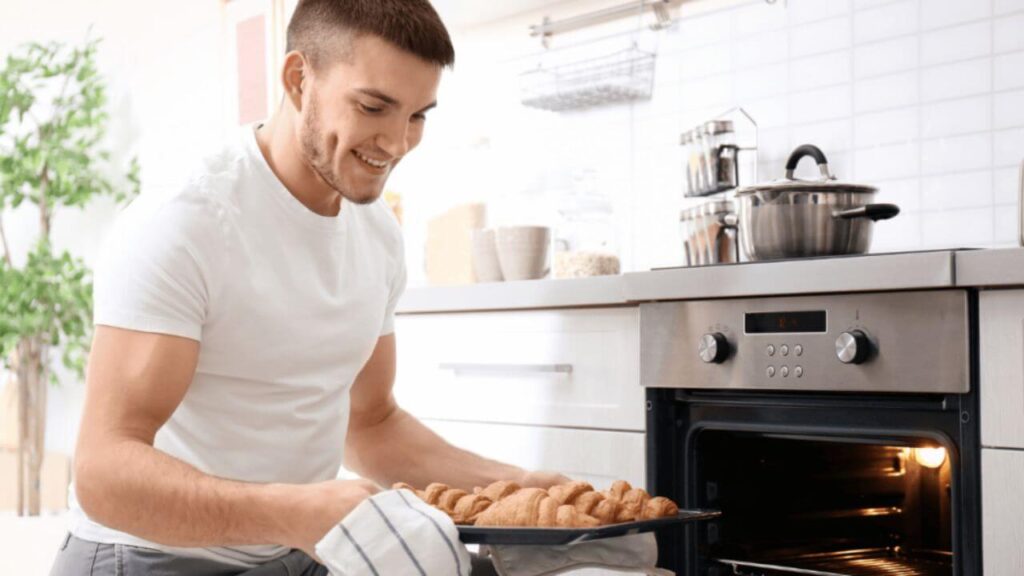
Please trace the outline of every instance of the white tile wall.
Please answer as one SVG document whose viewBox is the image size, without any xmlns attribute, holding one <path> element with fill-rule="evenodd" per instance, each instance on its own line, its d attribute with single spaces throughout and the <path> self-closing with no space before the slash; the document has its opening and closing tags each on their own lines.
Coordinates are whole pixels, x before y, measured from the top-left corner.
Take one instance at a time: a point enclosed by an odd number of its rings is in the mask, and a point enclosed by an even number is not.
<svg viewBox="0 0 1024 576">
<path fill-rule="evenodd" d="M 813 143 L 825 150 L 835 151 L 840 150 L 850 150 L 853 146 L 853 122 L 849 117 L 838 120 L 834 120 L 811 124 L 794 125 L 791 130 L 789 144 L 790 149 L 805 143 Z M 782 155 L 787 156 L 789 151 Z"/>
<path fill-rule="evenodd" d="M 997 56 L 994 63 L 994 90 L 1001 90 L 1024 87 L 1024 51 Z"/>
<path fill-rule="evenodd" d="M 737 69 L 745 69 L 785 61 L 788 56 L 788 36 L 785 30 L 763 33 L 749 38 L 737 40 L 734 47 L 734 64 Z"/>
<path fill-rule="evenodd" d="M 1019 11 L 1024 11 L 1024 0 L 994 0 L 994 13 L 997 15 L 1003 15 Z"/>
<path fill-rule="evenodd" d="M 986 132 L 991 129 L 992 121 L 992 97 L 988 95 L 938 102 L 921 106 L 921 137 L 926 138 L 936 138 L 978 132 Z"/>
<path fill-rule="evenodd" d="M 1018 237 L 1019 217 L 1015 204 L 1009 205 L 999 205 L 995 206 L 995 219 L 994 242 L 1002 244 L 1017 244 L 1019 241 Z"/>
<path fill-rule="evenodd" d="M 993 48 L 996 53 L 1000 53 L 1020 50 L 1024 50 L 1024 11 L 995 21 L 994 26 Z"/>
<path fill-rule="evenodd" d="M 852 91 L 850 85 L 846 84 L 825 88 L 790 93 L 790 121 L 795 124 L 842 118 L 850 116 L 852 109 Z"/>
<path fill-rule="evenodd" d="M 919 60 L 919 42 L 917 36 L 905 36 L 903 37 L 869 44 L 857 47 L 854 51 L 854 62 L 855 78 L 862 79 L 889 74 L 917 68 Z M 846 57 L 846 54 L 838 53 L 838 57 Z"/>
<path fill-rule="evenodd" d="M 1024 156 L 1024 0 L 791 0 L 769 4 L 753 0 L 679 21 L 671 31 L 657 34 L 658 60 L 655 93 L 650 101 L 578 112 L 550 113 L 526 110 L 515 103 L 512 64 L 497 67 L 489 39 L 499 29 L 522 30 L 525 17 L 465 32 L 474 49 L 461 52 L 455 75 L 473 97 L 443 98 L 442 102 L 456 101 L 461 109 L 445 116 L 446 122 L 464 121 L 468 126 L 432 127 L 447 134 L 445 144 L 466 151 L 451 134 L 479 137 L 482 133 L 500 158 L 487 164 L 501 176 L 494 187 L 510 198 L 518 190 L 534 202 L 538 190 L 562 188 L 573 179 L 565 173 L 586 169 L 598 172 L 616 207 L 620 257 L 626 271 L 679 264 L 676 216 L 681 206 L 694 202 L 681 197 L 683 169 L 677 133 L 738 105 L 754 115 L 760 128 L 759 175 L 762 180 L 781 177 L 782 164 L 794 146 L 810 141 L 823 147 L 838 178 L 878 185 L 879 201 L 899 203 L 903 211 L 897 219 L 877 225 L 874 251 L 961 246 L 992 246 L 1016 242 L 1017 169 Z M 428 178 L 426 162 L 405 167 L 407 181 L 451 181 L 447 171 Z M 535 40 L 520 32 L 524 46 L 503 53 L 539 52 Z M 574 5 L 580 13 L 605 6 L 603 0 L 577 0 Z M 444 206 L 443 197 L 472 198 L 472 193 L 437 193 L 429 203 Z M 627 38 L 652 32 L 631 32 Z"/>
<path fill-rule="evenodd" d="M 1014 167 L 1012 168 L 999 168 L 994 171 L 994 204 L 1000 205 L 1012 204 L 1018 202 L 1019 188 L 1019 179 L 1020 177 L 1019 168 Z"/>
<path fill-rule="evenodd" d="M 929 210 L 947 210 L 963 208 L 972 208 L 990 206 L 993 202 L 993 177 L 991 169 L 939 176 L 927 177 L 922 180 L 922 200 Z"/>
<path fill-rule="evenodd" d="M 788 7 L 789 17 L 789 21 L 794 24 L 801 24 L 825 19 L 849 13 L 850 9 L 850 4 L 848 0 L 789 0 Z"/>
<path fill-rule="evenodd" d="M 919 2 L 915 0 L 903 0 L 872 9 L 866 9 L 856 12 L 854 19 L 854 40 L 858 45 L 882 39 L 905 35 L 917 32 L 919 25 Z"/>
<path fill-rule="evenodd" d="M 840 84 L 848 84 L 851 79 L 851 63 L 849 55 L 844 51 L 823 54 L 792 60 L 789 64 L 790 88 L 796 92 Z"/>
<path fill-rule="evenodd" d="M 994 211 L 993 207 L 970 209 L 960 209 L 947 211 L 922 213 L 921 218 L 921 247 L 928 248 L 951 247 L 964 247 L 984 245 L 990 245 L 994 243 Z"/>
<path fill-rule="evenodd" d="M 943 65 L 923 69 L 921 73 L 921 90 L 922 100 L 926 102 L 977 94 L 989 93 L 992 89 L 992 65 L 990 59 L 982 58 L 969 61 Z"/>
<path fill-rule="evenodd" d="M 1018 165 L 1024 157 L 1024 128 L 1019 129 L 1003 130 L 995 132 L 993 164 L 996 166 L 1003 166 Z"/>
<path fill-rule="evenodd" d="M 779 64 L 762 66 L 751 70 L 741 75 L 736 75 L 736 97 L 738 101 L 742 102 L 786 94 L 790 91 L 790 63 L 783 62 Z M 799 79 L 794 78 L 794 83 Z"/>
<path fill-rule="evenodd" d="M 911 177 L 919 174 L 922 156 L 921 151 L 921 144 L 917 142 L 873 147 L 856 151 L 854 156 L 855 178 L 860 181 L 869 182 L 880 180 Z"/>
<path fill-rule="evenodd" d="M 992 137 L 987 133 L 927 140 L 922 143 L 921 156 L 921 169 L 923 174 L 944 174 L 988 167 L 992 166 Z"/>
<path fill-rule="evenodd" d="M 864 148 L 877 145 L 911 141 L 917 138 L 920 132 L 920 114 L 917 108 L 905 107 L 892 110 L 874 113 L 857 114 L 854 119 L 855 141 L 856 148 Z"/>
<path fill-rule="evenodd" d="M 852 19 L 847 16 L 796 27 L 790 30 L 790 56 L 794 58 L 845 49 L 850 47 L 852 42 Z"/>
<path fill-rule="evenodd" d="M 921 14 L 921 29 L 930 29 L 948 26 L 989 17 L 992 9 L 991 2 L 984 0 L 925 0 Z"/>
<path fill-rule="evenodd" d="M 992 43 L 993 25 L 991 20 L 984 20 L 979 22 L 947 28 L 928 31 L 921 35 L 921 64 L 926 66 L 985 56 L 992 52 Z"/>
<path fill-rule="evenodd" d="M 856 82 L 854 86 L 855 102 L 855 112 L 863 113 L 913 105 L 918 103 L 920 99 L 920 82 L 919 73 L 915 72 L 895 74 Z"/>
</svg>

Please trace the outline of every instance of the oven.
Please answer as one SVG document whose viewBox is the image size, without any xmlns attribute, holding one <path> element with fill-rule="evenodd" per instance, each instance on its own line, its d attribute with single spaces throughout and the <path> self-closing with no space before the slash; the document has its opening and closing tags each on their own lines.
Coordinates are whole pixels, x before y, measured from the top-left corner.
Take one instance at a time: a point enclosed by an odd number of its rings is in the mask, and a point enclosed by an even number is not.
<svg viewBox="0 0 1024 576">
<path fill-rule="evenodd" d="M 674 497 L 682 508 L 717 508 L 723 515 L 706 523 L 663 531 L 659 535 L 660 564 L 682 575 L 878 575 L 965 576 L 981 574 L 978 402 L 976 356 L 976 294 L 963 289 L 641 303 L 641 379 L 647 394 L 647 474 L 650 491 Z"/>
</svg>

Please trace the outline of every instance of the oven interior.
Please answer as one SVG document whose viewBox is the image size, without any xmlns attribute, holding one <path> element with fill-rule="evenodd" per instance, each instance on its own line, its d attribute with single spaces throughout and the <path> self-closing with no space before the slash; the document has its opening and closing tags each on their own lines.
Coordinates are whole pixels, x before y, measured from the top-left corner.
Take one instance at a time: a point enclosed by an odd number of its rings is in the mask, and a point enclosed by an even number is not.
<svg viewBox="0 0 1024 576">
<path fill-rule="evenodd" d="M 763 576 L 780 574 L 942 576 L 953 575 L 952 461 L 957 456 L 934 441 L 923 439 L 891 439 L 887 441 L 713 430 L 702 430 L 697 439 L 698 505 L 723 511 L 721 518 L 703 527 L 701 540 L 707 565 L 701 573 Z"/>
</svg>

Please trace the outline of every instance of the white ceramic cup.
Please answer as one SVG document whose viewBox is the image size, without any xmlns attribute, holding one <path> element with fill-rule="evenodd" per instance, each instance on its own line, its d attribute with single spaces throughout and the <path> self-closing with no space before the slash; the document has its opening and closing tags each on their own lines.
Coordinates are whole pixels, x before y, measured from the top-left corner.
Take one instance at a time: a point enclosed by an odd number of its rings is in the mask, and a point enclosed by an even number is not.
<svg viewBox="0 0 1024 576">
<path fill-rule="evenodd" d="M 541 226 L 508 226 L 495 229 L 495 239 L 498 258 L 504 280 L 525 280 L 542 278 L 549 272 L 548 260 L 550 248 L 551 232 L 550 228 Z"/>
<path fill-rule="evenodd" d="M 477 282 L 495 282 L 504 280 L 497 254 L 495 235 L 495 229 L 473 229 L 471 233 L 472 249 L 472 266 Z"/>
</svg>

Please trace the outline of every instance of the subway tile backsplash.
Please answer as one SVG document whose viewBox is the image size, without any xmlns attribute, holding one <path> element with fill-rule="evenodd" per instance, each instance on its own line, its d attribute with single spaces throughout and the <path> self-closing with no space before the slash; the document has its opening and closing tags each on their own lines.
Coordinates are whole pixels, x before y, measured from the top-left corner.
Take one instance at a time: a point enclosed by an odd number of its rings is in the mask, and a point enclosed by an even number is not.
<svg viewBox="0 0 1024 576">
<path fill-rule="evenodd" d="M 921 64 L 927 66 L 986 56 L 991 54 L 993 45 L 993 25 L 990 19 L 977 22 L 924 32 L 920 37 L 921 49 Z M 908 39 L 917 40 L 912 35 Z"/>
<path fill-rule="evenodd" d="M 923 0 L 921 14 L 921 28 L 926 30 L 959 24 L 965 22 L 973 21 L 990 17 L 992 12 L 992 4 L 990 0 Z"/>
<path fill-rule="evenodd" d="M 489 163 L 505 190 L 516 181 L 527 199 L 538 188 L 559 193 L 578 171 L 597 172 L 604 192 L 613 198 L 618 252 L 627 271 L 681 264 L 683 255 L 678 232 L 678 210 L 694 202 L 683 197 L 683 150 L 678 144 L 678 133 L 740 105 L 757 120 L 760 134 L 758 180 L 781 178 L 785 157 L 798 144 L 813 143 L 823 147 L 838 178 L 879 186 L 878 201 L 899 203 L 902 215 L 877 225 L 873 252 L 966 246 L 991 247 L 1017 242 L 1018 167 L 1024 156 L 1024 0 L 792 0 L 769 3 L 753 0 L 679 20 L 671 30 L 652 34 L 638 19 L 636 35 L 657 36 L 657 65 L 654 95 L 650 101 L 606 106 L 585 111 L 554 113 L 524 109 L 507 92 L 510 78 L 522 71 L 524 58 L 497 66 L 487 49 L 501 22 L 465 34 L 471 49 L 460 50 L 456 75 L 465 78 L 458 86 L 477 86 L 473 97 L 457 98 L 462 109 L 444 118 L 448 123 L 471 122 L 455 131 L 486 142 L 496 154 L 522 145 L 538 150 L 509 156 L 540 161 L 510 161 L 505 178 L 499 161 Z M 522 54 L 539 52 L 538 43 L 524 32 L 522 19 L 504 24 L 510 36 L 523 41 Z M 583 0 L 572 4 L 582 13 L 605 6 L 606 2 Z M 544 117 L 548 126 L 536 134 L 523 134 L 524 126 L 534 126 Z M 451 137 L 448 150 L 461 154 L 467 147 Z M 627 138 L 621 145 L 607 146 L 608 138 Z M 816 172 L 802 164 L 800 174 L 810 177 Z M 407 178 L 423 180 L 410 169 Z M 466 105 L 480 109 L 467 115 Z"/>
<path fill-rule="evenodd" d="M 919 25 L 918 15 L 921 2 L 917 0 L 899 0 L 899 1 L 881 5 L 875 8 L 870 7 L 856 11 L 854 19 L 854 40 L 858 45 L 889 38 L 907 35 L 918 31 Z"/>
</svg>

